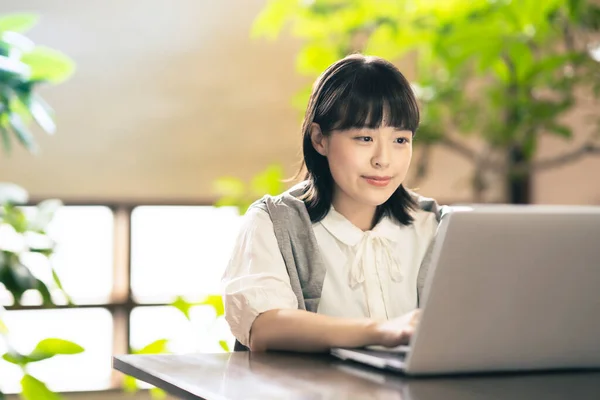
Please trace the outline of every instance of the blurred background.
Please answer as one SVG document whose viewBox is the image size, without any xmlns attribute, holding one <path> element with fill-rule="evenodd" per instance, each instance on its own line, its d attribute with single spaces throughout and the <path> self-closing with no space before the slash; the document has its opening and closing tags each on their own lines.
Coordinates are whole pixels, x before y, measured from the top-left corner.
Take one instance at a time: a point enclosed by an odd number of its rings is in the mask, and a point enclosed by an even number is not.
<svg viewBox="0 0 600 400">
<path fill-rule="evenodd" d="M 30 399 L 51 398 L 61 391 L 64 398 L 114 398 L 159 397 L 164 395 L 111 370 L 112 354 L 211 351 L 228 351 L 233 341 L 222 316 L 218 284 L 247 204 L 266 193 L 278 193 L 290 185 L 280 181 L 294 175 L 300 161 L 300 123 L 312 81 L 332 62 L 355 51 L 381 56 L 393 61 L 411 82 L 422 106 L 422 125 L 416 136 L 414 161 L 407 186 L 444 204 L 477 202 L 600 205 L 600 2 L 591 0 L 471 0 L 177 0 L 139 0 L 88 2 L 69 0 L 1 0 L 0 11 L 0 144 L 0 296 L 0 391 Z"/>
</svg>

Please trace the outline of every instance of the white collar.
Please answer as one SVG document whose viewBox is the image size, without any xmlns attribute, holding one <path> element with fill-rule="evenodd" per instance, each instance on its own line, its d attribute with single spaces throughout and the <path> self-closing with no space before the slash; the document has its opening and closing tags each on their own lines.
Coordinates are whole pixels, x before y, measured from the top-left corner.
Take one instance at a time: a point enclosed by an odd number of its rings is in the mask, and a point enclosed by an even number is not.
<svg viewBox="0 0 600 400">
<path fill-rule="evenodd" d="M 395 243 L 400 241 L 400 230 L 402 226 L 395 222 L 388 216 L 384 216 L 372 230 L 368 231 L 363 231 L 338 212 L 332 206 L 329 212 L 321 222 L 325 229 L 331 233 L 337 239 L 347 245 L 354 246 L 357 244 L 366 236 L 378 237 L 387 239 Z"/>
<path fill-rule="evenodd" d="M 374 260 L 365 260 L 374 257 L 374 252 L 378 253 L 382 267 L 387 268 L 393 281 L 402 281 L 402 276 L 399 259 L 395 256 L 394 245 L 400 241 L 400 230 L 404 227 L 395 222 L 389 217 L 385 216 L 379 222 L 371 231 L 363 231 L 338 212 L 332 206 L 330 211 L 321 222 L 324 228 L 338 240 L 347 245 L 353 247 L 358 245 L 356 251 L 356 255 L 349 266 L 349 285 L 353 288 L 364 281 L 365 277 L 365 264 Z"/>
</svg>

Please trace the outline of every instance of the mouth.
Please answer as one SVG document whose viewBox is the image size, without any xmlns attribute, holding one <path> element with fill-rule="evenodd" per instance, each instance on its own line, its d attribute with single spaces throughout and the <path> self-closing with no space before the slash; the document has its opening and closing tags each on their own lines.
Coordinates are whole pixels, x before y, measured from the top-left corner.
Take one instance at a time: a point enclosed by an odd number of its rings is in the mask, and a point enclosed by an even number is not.
<svg viewBox="0 0 600 400">
<path fill-rule="evenodd" d="M 362 178 L 366 180 L 366 182 L 373 186 L 380 187 L 384 187 L 388 185 L 391 181 L 392 177 L 388 176 L 362 176 Z"/>
</svg>

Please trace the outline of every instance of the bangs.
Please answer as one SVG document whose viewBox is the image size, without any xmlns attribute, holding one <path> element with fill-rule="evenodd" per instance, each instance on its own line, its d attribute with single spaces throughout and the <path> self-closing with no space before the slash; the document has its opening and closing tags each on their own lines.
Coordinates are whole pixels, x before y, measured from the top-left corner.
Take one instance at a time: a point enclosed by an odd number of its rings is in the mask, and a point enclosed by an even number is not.
<svg viewBox="0 0 600 400">
<path fill-rule="evenodd" d="M 324 90 L 321 110 L 317 110 L 315 120 L 324 131 L 369 128 L 377 128 L 384 126 L 410 131 L 414 134 L 418 127 L 420 119 L 418 105 L 409 83 L 400 73 L 373 63 L 365 65 L 366 68 L 356 71 L 352 79 L 345 79 L 337 82 L 333 81 L 328 89 Z"/>
</svg>

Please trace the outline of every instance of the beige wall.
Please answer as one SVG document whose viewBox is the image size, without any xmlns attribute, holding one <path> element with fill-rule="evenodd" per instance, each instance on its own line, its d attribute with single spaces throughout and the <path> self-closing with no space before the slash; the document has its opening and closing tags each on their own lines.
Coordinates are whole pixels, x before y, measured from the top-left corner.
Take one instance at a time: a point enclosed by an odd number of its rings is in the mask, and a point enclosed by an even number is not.
<svg viewBox="0 0 600 400">
<path fill-rule="evenodd" d="M 46 98 L 57 110 L 59 130 L 55 138 L 36 132 L 43 151 L 37 158 L 18 150 L 10 158 L 0 157 L 0 181 L 12 181 L 25 186 L 35 198 L 58 196 L 65 199 L 180 200 L 199 200 L 212 198 L 211 184 L 215 178 L 224 175 L 249 177 L 271 162 L 281 162 L 291 175 L 297 163 L 299 115 L 290 105 L 291 95 L 308 81 L 294 73 L 294 58 L 299 42 L 287 37 L 273 42 L 249 39 L 250 24 L 266 0 L 179 0 L 175 2 L 164 0 L 107 0 L 100 2 L 69 0 L 2 0 L 0 11 L 33 10 L 43 14 L 41 24 L 30 33 L 35 42 L 59 48 L 75 59 L 78 65 L 77 74 L 67 83 L 44 91 Z M 583 160 L 569 167 L 540 175 L 536 183 L 537 202 L 600 204 L 600 158 Z M 418 185 L 424 194 L 450 200 L 469 200 L 469 165 L 452 154 L 435 151 L 430 179 Z M 542 153 L 547 154 L 562 150 L 565 145 L 558 141 L 545 141 Z"/>
</svg>

